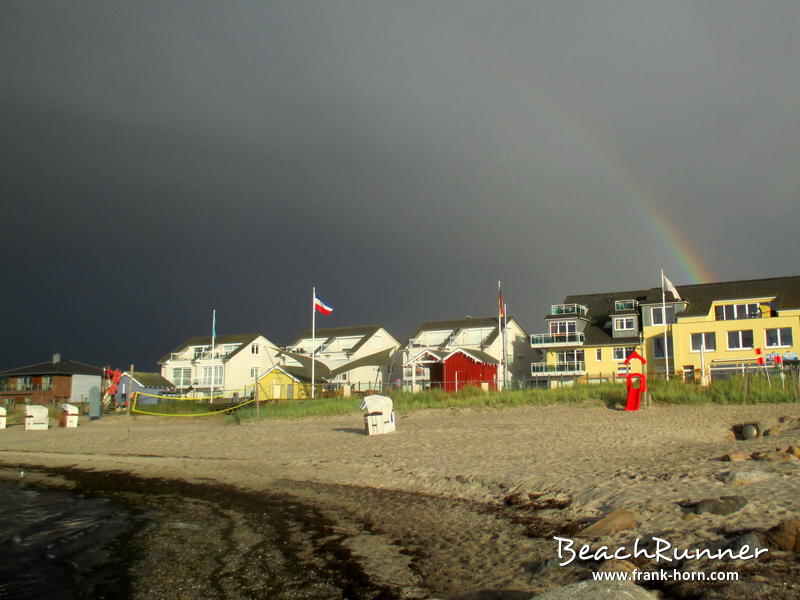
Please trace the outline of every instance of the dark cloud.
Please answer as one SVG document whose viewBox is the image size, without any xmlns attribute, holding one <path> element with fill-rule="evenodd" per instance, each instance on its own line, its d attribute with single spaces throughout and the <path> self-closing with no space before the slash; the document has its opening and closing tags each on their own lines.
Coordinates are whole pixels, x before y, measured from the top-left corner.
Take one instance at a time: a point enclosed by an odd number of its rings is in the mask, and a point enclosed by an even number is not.
<svg viewBox="0 0 800 600">
<path fill-rule="evenodd" d="M 689 283 L 691 275 L 660 228 L 674 228 L 688 243 L 682 250 L 720 280 L 796 274 L 798 153 L 797 4 L 792 2 L 711 4 L 407 2 L 167 3 L 109 3 L 6 2 L 0 10 L 0 143 L 5 284 L 0 304 L 3 333 L 0 368 L 43 359 L 54 351 L 94 363 L 151 365 L 180 339 L 210 330 L 210 309 L 218 309 L 220 332 L 260 330 L 280 344 L 308 325 L 312 284 L 337 308 L 329 324 L 385 323 L 401 340 L 422 320 L 494 313 L 496 280 L 502 279 L 510 309 L 530 331 L 539 331 L 546 306 L 570 293 L 656 286 L 662 266 L 676 283 Z"/>
</svg>

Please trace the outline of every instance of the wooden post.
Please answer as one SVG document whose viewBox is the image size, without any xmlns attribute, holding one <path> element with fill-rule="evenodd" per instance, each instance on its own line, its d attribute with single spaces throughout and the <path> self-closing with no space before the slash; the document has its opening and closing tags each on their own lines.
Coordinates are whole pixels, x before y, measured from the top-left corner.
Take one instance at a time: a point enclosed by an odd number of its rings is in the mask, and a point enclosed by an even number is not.
<svg viewBox="0 0 800 600">
<path fill-rule="evenodd" d="M 794 369 L 789 373 L 792 378 L 794 391 L 795 402 L 800 402 L 800 369 Z"/>
<path fill-rule="evenodd" d="M 749 397 L 749 365 L 745 365 L 744 370 L 744 375 L 743 398 L 743 403 L 748 403 Z"/>
<path fill-rule="evenodd" d="M 128 395 L 126 405 L 126 413 L 129 417 L 131 414 L 131 406 L 133 398 L 133 385 L 134 369 L 134 365 L 132 364 L 130 365 L 129 380 Z"/>
</svg>

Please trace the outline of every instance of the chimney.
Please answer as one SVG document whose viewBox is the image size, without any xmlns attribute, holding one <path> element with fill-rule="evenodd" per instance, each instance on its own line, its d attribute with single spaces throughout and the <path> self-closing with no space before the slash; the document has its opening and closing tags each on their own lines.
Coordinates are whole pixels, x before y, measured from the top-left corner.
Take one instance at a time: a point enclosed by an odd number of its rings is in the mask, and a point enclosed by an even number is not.
<svg viewBox="0 0 800 600">
<path fill-rule="evenodd" d="M 60 353 L 54 353 L 52 356 L 52 364 L 56 364 L 60 362 L 61 361 L 61 357 Z"/>
</svg>

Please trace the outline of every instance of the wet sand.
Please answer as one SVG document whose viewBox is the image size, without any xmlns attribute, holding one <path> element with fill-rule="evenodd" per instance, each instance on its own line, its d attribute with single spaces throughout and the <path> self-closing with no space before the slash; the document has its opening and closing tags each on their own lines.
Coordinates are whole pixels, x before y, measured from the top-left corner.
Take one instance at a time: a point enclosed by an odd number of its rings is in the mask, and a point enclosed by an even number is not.
<svg viewBox="0 0 800 600">
<path fill-rule="evenodd" d="M 775 420 L 783 416 L 800 417 L 800 405 L 658 406 L 633 413 L 598 407 L 552 406 L 489 410 L 420 411 L 398 419 L 398 432 L 382 436 L 364 436 L 359 415 L 291 420 L 267 420 L 237 425 L 214 419 L 180 419 L 114 416 L 83 424 L 76 430 L 52 429 L 46 432 L 26 432 L 15 426 L 0 433 L 0 463 L 111 472 L 211 486 L 228 485 L 248 493 L 280 494 L 312 507 L 330 524 L 332 537 L 358 561 L 371 584 L 390 587 L 399 597 L 486 598 L 523 598 L 587 576 L 596 565 L 577 564 L 567 568 L 545 568 L 556 555 L 551 535 L 570 531 L 619 507 L 634 511 L 641 522 L 635 530 L 616 533 L 597 541 L 611 546 L 628 542 L 634 536 L 662 534 L 678 546 L 718 539 L 731 532 L 766 529 L 783 520 L 800 517 L 799 462 L 748 461 L 737 463 L 719 461 L 725 453 L 762 451 L 800 443 L 800 429 L 773 437 L 739 441 L 730 434 L 733 424 Z M 708 514 L 687 520 L 679 503 L 736 494 L 750 501 L 739 511 L 726 516 Z M 758 471 L 760 482 L 730 486 L 719 478 L 731 470 Z M 211 597 L 233 597 L 217 589 Z"/>
</svg>

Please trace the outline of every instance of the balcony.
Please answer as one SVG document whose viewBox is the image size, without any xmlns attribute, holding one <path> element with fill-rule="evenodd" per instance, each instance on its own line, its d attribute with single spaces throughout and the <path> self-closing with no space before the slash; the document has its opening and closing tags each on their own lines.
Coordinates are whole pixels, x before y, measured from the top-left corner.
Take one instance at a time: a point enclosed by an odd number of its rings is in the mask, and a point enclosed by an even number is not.
<svg viewBox="0 0 800 600">
<path fill-rule="evenodd" d="M 556 364 L 554 365 L 543 362 L 531 363 L 531 373 L 533 377 L 567 375 L 582 375 L 586 373 L 585 362 L 573 362 Z"/>
<path fill-rule="evenodd" d="M 632 299 L 630 300 L 619 300 L 615 301 L 614 312 L 628 312 L 635 311 L 638 306 L 638 301 Z"/>
<path fill-rule="evenodd" d="M 553 334 L 532 334 L 530 337 L 530 343 L 532 348 L 554 347 L 561 346 L 576 346 L 583 345 L 585 338 L 584 332 L 576 332 L 575 333 Z"/>
<path fill-rule="evenodd" d="M 588 311 L 586 306 L 578 304 L 560 304 L 556 305 L 552 305 L 550 313 L 546 317 L 557 317 L 570 316 L 585 317 Z"/>
</svg>

